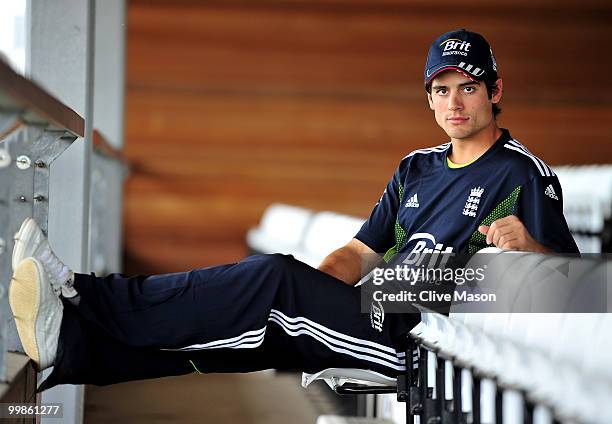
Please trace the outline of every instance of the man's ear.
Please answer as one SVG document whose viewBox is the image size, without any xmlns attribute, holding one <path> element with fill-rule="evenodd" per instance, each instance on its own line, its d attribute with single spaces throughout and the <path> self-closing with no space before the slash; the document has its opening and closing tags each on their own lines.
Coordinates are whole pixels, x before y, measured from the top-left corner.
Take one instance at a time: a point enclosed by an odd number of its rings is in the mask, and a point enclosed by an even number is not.
<svg viewBox="0 0 612 424">
<path fill-rule="evenodd" d="M 431 93 L 427 93 L 427 96 L 430 109 L 433 111 L 434 109 L 433 101 Z"/>
<path fill-rule="evenodd" d="M 503 94 L 503 82 L 501 78 L 498 78 L 495 83 L 495 88 L 494 88 L 492 93 L 491 102 L 495 104 L 500 102 L 501 99 Z"/>
</svg>

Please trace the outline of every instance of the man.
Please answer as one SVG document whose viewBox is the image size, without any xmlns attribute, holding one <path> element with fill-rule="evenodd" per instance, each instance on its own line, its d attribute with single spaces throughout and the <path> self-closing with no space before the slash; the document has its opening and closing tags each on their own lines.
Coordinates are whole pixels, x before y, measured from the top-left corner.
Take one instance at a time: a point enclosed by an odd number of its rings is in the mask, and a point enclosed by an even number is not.
<svg viewBox="0 0 612 424">
<path fill-rule="evenodd" d="M 17 235 L 13 257 L 14 274 L 8 295 L 24 349 L 41 370 L 54 364 L 54 370 L 41 389 L 64 383 L 110 384 L 129 380 L 199 372 L 242 372 L 268 368 L 295 369 L 312 372 L 331 367 L 368 368 L 394 377 L 405 369 L 406 334 L 419 320 L 418 314 L 392 314 L 376 321 L 360 311 L 360 291 L 351 286 L 381 261 L 430 253 L 473 253 L 489 244 L 505 249 L 539 252 L 578 252 L 562 213 L 561 187 L 553 171 L 497 125 L 495 117 L 504 90 L 492 52 L 484 37 L 461 29 L 441 35 L 431 46 L 425 69 L 425 84 L 429 105 L 451 142 L 410 153 L 402 161 L 368 220 L 350 243 L 330 254 L 316 270 L 285 255 L 252 256 L 238 263 L 168 275 L 129 277 L 117 274 L 101 277 L 74 273 L 56 257 L 34 220 L 26 220 Z"/>
</svg>

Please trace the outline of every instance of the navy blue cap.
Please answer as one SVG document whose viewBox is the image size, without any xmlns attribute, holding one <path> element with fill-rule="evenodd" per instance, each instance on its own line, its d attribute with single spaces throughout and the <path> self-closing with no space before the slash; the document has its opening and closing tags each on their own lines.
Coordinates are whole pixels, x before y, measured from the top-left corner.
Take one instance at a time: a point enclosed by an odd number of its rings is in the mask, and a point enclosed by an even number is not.
<svg viewBox="0 0 612 424">
<path fill-rule="evenodd" d="M 462 29 L 446 32 L 436 39 L 429 49 L 424 75 L 426 86 L 438 74 L 448 69 L 456 69 L 472 80 L 494 82 L 497 78 L 497 65 L 490 45 L 482 35 Z"/>
</svg>

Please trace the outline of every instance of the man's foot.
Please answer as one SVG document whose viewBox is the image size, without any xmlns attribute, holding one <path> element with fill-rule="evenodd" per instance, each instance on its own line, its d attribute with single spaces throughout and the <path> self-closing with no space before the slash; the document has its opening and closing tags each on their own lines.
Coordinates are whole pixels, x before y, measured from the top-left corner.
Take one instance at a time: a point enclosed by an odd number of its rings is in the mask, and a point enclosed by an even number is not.
<svg viewBox="0 0 612 424">
<path fill-rule="evenodd" d="M 43 264 L 34 258 L 28 258 L 20 262 L 16 268 L 10 283 L 9 292 L 9 303 L 13 313 L 21 342 L 25 352 L 35 363 L 39 371 L 49 367 L 53 365 L 57 349 L 60 329 L 63 312 L 63 305 L 60 299 L 54 292 Z"/>
<path fill-rule="evenodd" d="M 78 293 L 72 286 L 74 279 L 74 274 L 68 267 L 59 260 L 52 250 L 47 239 L 33 218 L 27 218 L 22 224 L 14 239 L 14 247 L 12 257 L 12 265 L 14 272 L 21 262 L 28 257 L 33 257 L 40 261 L 49 273 L 49 280 L 53 287 L 54 292 L 59 295 L 60 293 L 67 298 L 73 297 Z"/>
</svg>

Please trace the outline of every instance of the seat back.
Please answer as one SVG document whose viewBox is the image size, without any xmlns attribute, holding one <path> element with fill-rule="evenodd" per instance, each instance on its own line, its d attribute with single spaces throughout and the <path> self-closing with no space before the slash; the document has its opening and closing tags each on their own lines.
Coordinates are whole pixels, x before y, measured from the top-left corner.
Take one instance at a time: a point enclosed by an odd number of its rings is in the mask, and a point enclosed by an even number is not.
<svg viewBox="0 0 612 424">
<path fill-rule="evenodd" d="M 262 217 L 258 226 L 247 233 L 247 243 L 252 250 L 262 253 L 282 253 L 291 254 L 298 250 L 302 244 L 306 231 L 313 216 L 313 211 L 299 207 L 282 204 L 273 204 L 267 208 Z"/>
</svg>

